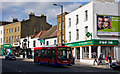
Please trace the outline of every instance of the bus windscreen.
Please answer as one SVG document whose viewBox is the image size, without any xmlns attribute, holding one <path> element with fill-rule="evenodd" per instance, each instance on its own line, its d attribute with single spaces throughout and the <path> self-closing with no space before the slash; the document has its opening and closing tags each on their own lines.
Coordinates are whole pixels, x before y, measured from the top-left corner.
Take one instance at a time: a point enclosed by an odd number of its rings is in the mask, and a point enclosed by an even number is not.
<svg viewBox="0 0 120 74">
<path fill-rule="evenodd" d="M 59 49 L 58 47 L 57 58 L 60 60 L 68 60 L 72 59 L 72 53 L 71 48 L 67 48 L 61 47 Z"/>
</svg>

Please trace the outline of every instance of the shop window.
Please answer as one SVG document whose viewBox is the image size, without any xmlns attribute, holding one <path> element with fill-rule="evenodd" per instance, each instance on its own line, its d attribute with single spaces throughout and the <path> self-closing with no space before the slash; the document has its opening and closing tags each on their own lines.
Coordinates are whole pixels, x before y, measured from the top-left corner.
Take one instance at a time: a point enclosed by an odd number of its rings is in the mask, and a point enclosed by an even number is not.
<svg viewBox="0 0 120 74">
<path fill-rule="evenodd" d="M 92 46 L 91 49 L 91 57 L 94 58 L 93 55 L 95 51 L 96 53 L 97 54 L 99 54 L 97 52 L 98 48 L 97 46 Z M 98 55 L 95 56 L 99 57 L 98 56 Z"/>
<path fill-rule="evenodd" d="M 112 46 L 102 46 L 101 49 L 102 47 L 101 53 L 103 54 L 103 58 L 104 58 L 109 55 L 111 55 L 112 59 L 114 59 L 114 47 Z"/>
<path fill-rule="evenodd" d="M 80 59 L 80 48 L 79 47 L 75 49 L 77 49 L 77 59 Z"/>
<path fill-rule="evenodd" d="M 89 58 L 89 47 L 84 47 L 82 48 L 83 52 L 82 57 L 85 58 Z"/>
</svg>

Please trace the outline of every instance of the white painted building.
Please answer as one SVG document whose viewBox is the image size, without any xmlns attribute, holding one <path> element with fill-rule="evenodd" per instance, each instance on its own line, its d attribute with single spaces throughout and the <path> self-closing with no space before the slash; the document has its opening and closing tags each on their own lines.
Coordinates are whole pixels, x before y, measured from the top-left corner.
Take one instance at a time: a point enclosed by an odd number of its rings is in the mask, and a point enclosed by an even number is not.
<svg viewBox="0 0 120 74">
<path fill-rule="evenodd" d="M 34 56 L 34 52 L 32 51 L 34 51 L 34 47 L 38 47 L 42 46 L 40 43 L 39 39 L 38 41 L 39 37 L 34 38 L 30 37 L 28 38 L 30 39 L 27 38 L 29 37 L 25 37 L 25 38 L 21 38 L 21 39 L 20 43 L 21 41 L 20 48 L 22 48 L 24 50 L 28 48 L 28 41 L 29 40 L 29 49 L 30 48 L 32 52 L 32 56 Z M 27 53 L 28 52 L 24 51 L 25 55 L 27 55 Z M 26 39 L 27 41 L 25 42 L 24 40 Z M 21 57 L 22 57 L 22 56 L 21 55 Z"/>
<path fill-rule="evenodd" d="M 74 57 L 76 57 L 76 60 L 82 62 L 86 63 L 93 64 L 93 52 L 96 52 L 97 54 L 97 56 L 98 58 L 101 52 L 103 55 L 103 59 L 110 54 L 112 57 L 113 61 L 118 60 L 120 60 L 120 31 L 117 29 L 118 32 L 111 32 L 112 30 L 116 31 L 116 26 L 114 29 L 114 27 L 116 24 L 118 29 L 118 24 L 120 17 L 120 13 L 118 13 L 118 9 L 120 10 L 120 6 L 119 9 L 118 7 L 120 3 L 114 2 L 103 2 L 99 0 L 100 1 L 93 1 L 83 6 L 81 6 L 77 9 L 71 12 L 65 16 L 66 20 L 65 21 L 66 27 L 65 27 L 66 39 L 67 43 L 66 44 L 67 46 L 71 46 L 73 49 L 74 54 L 73 52 Z M 98 16 L 102 16 L 102 23 L 103 23 L 102 27 L 104 27 L 104 20 L 106 16 L 110 18 L 110 28 L 108 29 L 104 29 L 106 28 L 99 30 L 97 29 L 98 21 L 97 17 L 100 17 Z M 85 35 L 88 33 L 92 33 L 92 37 L 89 37 L 89 38 Z M 109 31 L 109 32 L 106 31 L 110 30 Z M 117 24 L 116 22 L 117 20 Z"/>
<path fill-rule="evenodd" d="M 45 46 L 55 46 L 57 42 L 57 37 L 53 37 L 55 38 L 51 38 L 45 39 Z"/>
</svg>

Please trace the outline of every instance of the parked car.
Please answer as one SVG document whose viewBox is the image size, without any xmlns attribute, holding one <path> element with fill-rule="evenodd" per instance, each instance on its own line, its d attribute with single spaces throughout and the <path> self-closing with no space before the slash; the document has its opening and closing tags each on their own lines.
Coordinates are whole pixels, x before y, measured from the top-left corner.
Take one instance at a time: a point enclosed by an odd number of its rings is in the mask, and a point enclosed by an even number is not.
<svg viewBox="0 0 120 74">
<path fill-rule="evenodd" d="M 120 70 L 120 61 L 118 62 L 114 62 L 109 66 L 114 69 L 118 69 L 119 68 Z"/>
<path fill-rule="evenodd" d="M 9 54 L 5 56 L 5 60 L 16 60 L 16 59 L 15 55 L 11 54 Z"/>
</svg>

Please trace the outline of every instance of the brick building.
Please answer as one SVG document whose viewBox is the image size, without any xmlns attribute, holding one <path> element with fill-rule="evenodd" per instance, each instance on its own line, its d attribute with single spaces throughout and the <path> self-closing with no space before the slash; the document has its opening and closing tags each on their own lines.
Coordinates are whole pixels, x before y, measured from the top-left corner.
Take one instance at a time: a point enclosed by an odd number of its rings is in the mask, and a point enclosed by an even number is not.
<svg viewBox="0 0 120 74">
<path fill-rule="evenodd" d="M 30 13 L 29 15 L 29 19 L 28 20 L 24 20 L 20 21 L 20 22 L 15 19 L 13 19 L 13 23 L 5 25 L 4 24 L 4 28 L 3 31 L 4 29 L 4 34 L 3 38 L 5 38 L 3 40 L 4 44 L 11 44 L 13 48 L 14 46 L 15 50 L 20 48 L 20 43 L 23 43 L 19 41 L 21 40 L 20 39 L 30 35 L 36 34 L 42 30 L 47 30 L 51 28 L 53 26 L 49 24 L 46 22 L 46 16 L 44 15 L 39 16 L 35 16 L 34 13 Z"/>
<path fill-rule="evenodd" d="M 65 41 L 65 15 L 69 13 L 65 12 L 63 14 L 62 20 L 63 18 L 62 23 L 62 27 L 61 24 L 61 14 L 59 15 L 57 15 L 57 44 L 60 45 L 61 43 L 62 42 L 63 44 Z M 61 31 L 62 31 L 62 38 L 61 37 Z M 63 38 L 63 43 L 62 41 L 62 40 Z M 61 29 L 62 29 L 62 30 L 61 30 Z"/>
</svg>

